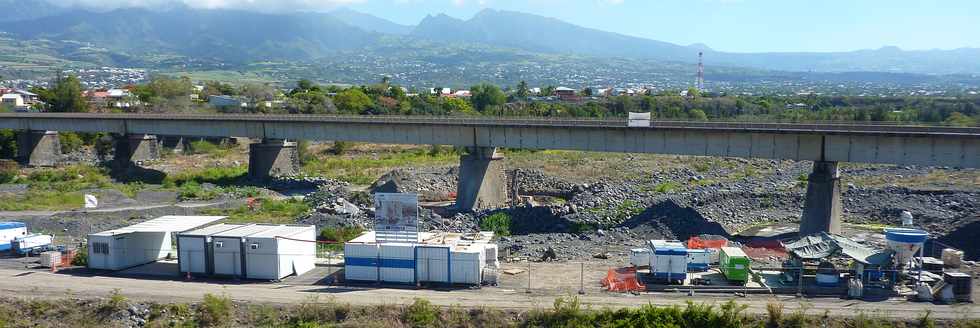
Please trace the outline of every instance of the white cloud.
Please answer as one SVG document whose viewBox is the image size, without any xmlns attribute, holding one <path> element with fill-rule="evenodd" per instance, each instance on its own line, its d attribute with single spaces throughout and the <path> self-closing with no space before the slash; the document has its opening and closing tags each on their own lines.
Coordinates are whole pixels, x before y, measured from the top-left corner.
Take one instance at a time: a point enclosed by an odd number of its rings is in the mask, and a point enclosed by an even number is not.
<svg viewBox="0 0 980 328">
<path fill-rule="evenodd" d="M 362 2 L 367 0 L 46 0 L 52 4 L 68 7 L 81 7 L 99 10 L 109 10 L 119 8 L 137 7 L 142 8 L 158 8 L 176 5 L 186 5 L 193 8 L 218 9 L 240 9 L 267 12 L 312 11 L 330 10 L 339 6 Z"/>
</svg>

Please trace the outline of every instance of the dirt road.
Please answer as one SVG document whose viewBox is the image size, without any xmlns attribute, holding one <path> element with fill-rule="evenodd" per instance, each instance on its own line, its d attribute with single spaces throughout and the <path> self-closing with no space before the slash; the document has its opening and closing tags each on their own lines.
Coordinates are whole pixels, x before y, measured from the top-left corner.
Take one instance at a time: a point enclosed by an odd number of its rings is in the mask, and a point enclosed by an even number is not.
<svg viewBox="0 0 980 328">
<path fill-rule="evenodd" d="M 117 288 L 124 295 L 132 300 L 159 302 L 198 302 L 206 293 L 223 294 L 237 301 L 260 303 L 293 303 L 306 302 L 316 298 L 322 301 L 330 300 L 354 305 L 409 304 L 416 298 L 425 298 L 438 305 L 459 305 L 465 307 L 488 307 L 523 310 L 550 307 L 555 298 L 563 295 L 555 291 L 536 291 L 529 293 L 522 289 L 486 288 L 475 290 L 440 291 L 407 289 L 337 287 L 267 283 L 225 283 L 138 279 L 100 276 L 87 276 L 26 270 L 0 269 L 0 295 L 31 298 L 104 297 Z M 869 302 L 824 298 L 804 300 L 807 313 L 816 315 L 853 316 L 862 313 L 879 317 L 914 319 L 929 310 L 934 318 L 957 319 L 965 317 L 980 318 L 980 307 L 971 304 L 950 306 L 889 300 L 878 302 Z M 615 308 L 640 306 L 645 304 L 664 305 L 682 305 L 689 301 L 712 303 L 723 303 L 732 297 L 700 295 L 693 297 L 675 294 L 655 294 L 631 295 L 613 294 L 591 289 L 579 297 L 585 306 L 596 308 Z M 766 304 L 774 300 L 768 296 L 750 298 L 733 298 L 738 302 L 747 306 L 748 313 L 761 314 L 766 313 Z M 779 297 L 785 305 L 787 314 L 800 308 L 801 302 L 791 297 Z"/>
</svg>

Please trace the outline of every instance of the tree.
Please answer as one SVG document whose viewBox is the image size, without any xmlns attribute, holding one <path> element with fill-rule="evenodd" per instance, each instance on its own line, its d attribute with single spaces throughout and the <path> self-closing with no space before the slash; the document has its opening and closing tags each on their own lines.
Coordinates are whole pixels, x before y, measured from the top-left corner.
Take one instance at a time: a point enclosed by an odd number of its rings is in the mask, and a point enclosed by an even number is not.
<svg viewBox="0 0 980 328">
<path fill-rule="evenodd" d="M 456 98 L 443 98 L 444 100 L 442 104 L 443 109 L 446 113 L 453 114 L 475 114 L 474 110 L 470 103 L 462 99 Z"/>
<path fill-rule="evenodd" d="M 519 100 L 526 100 L 531 94 L 530 89 L 528 86 L 527 82 L 522 80 L 518 84 L 514 96 Z"/>
<path fill-rule="evenodd" d="M 689 116 L 692 120 L 701 121 L 706 121 L 707 117 L 706 113 L 702 110 L 698 109 L 693 109 L 689 112 Z"/>
<path fill-rule="evenodd" d="M 957 112 L 952 112 L 949 116 L 945 121 L 946 124 L 954 126 L 965 127 L 974 125 L 975 123 L 973 119 L 961 113 Z"/>
<path fill-rule="evenodd" d="M 287 105 L 290 113 L 313 114 L 324 114 L 335 113 L 337 112 L 337 108 L 331 99 L 327 97 L 325 93 L 317 91 L 308 91 L 306 92 L 298 93 L 291 95 L 287 101 Z"/>
<path fill-rule="evenodd" d="M 506 96 L 497 86 L 490 84 L 479 84 L 471 87 L 471 101 L 478 112 L 485 112 L 487 108 L 491 106 L 498 106 L 506 103 Z"/>
<path fill-rule="evenodd" d="M 307 79 L 302 79 L 297 82 L 297 89 L 300 91 L 307 91 L 313 88 L 315 85 L 313 82 Z"/>
<path fill-rule="evenodd" d="M 700 96 L 700 91 L 696 88 L 692 87 L 688 89 L 687 96 L 688 97 L 693 99 L 701 97 Z"/>
<path fill-rule="evenodd" d="M 63 78 L 59 78 L 56 82 L 50 93 L 50 99 L 45 100 L 50 104 L 49 110 L 53 112 L 86 112 L 88 109 L 88 105 L 82 94 L 82 88 L 80 80 L 75 75 L 69 75 Z"/>
<path fill-rule="evenodd" d="M 338 93 L 334 98 L 334 102 L 340 111 L 346 113 L 359 114 L 365 110 L 372 107 L 374 103 L 371 98 L 366 95 L 360 88 L 349 88 Z"/>
</svg>

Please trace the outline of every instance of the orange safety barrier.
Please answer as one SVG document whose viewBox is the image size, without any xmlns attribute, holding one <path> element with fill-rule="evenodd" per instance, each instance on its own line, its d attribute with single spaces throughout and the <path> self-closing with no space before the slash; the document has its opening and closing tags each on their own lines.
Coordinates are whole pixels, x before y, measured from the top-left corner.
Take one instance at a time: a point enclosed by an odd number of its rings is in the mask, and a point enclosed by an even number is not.
<svg viewBox="0 0 980 328">
<path fill-rule="evenodd" d="M 719 249 L 728 245 L 728 240 L 723 238 L 715 239 L 703 239 L 699 237 L 691 237 L 687 242 L 687 247 L 691 249 Z"/>
<path fill-rule="evenodd" d="M 637 279 L 636 268 L 630 267 L 626 268 L 613 268 L 609 269 L 606 277 L 601 280 L 601 285 L 611 291 L 621 292 L 636 291 L 642 291 L 647 288 Z"/>
</svg>

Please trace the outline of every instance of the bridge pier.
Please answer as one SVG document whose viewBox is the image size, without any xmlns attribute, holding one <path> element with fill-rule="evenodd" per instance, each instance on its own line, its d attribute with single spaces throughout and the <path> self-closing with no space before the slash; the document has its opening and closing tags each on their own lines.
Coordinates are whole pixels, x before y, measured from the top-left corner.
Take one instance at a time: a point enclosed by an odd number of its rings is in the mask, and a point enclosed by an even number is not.
<svg viewBox="0 0 980 328">
<path fill-rule="evenodd" d="M 157 136 L 146 134 L 133 134 L 115 137 L 114 162 L 121 167 L 127 167 L 135 163 L 160 159 L 160 146 Z"/>
<path fill-rule="evenodd" d="M 815 161 L 813 170 L 808 179 L 807 191 L 804 208 L 799 230 L 801 236 L 805 236 L 820 232 L 826 232 L 836 234 L 841 234 L 841 220 L 842 210 L 840 176 L 837 162 Z"/>
<path fill-rule="evenodd" d="M 248 177 L 253 180 L 266 180 L 273 177 L 297 175 L 300 170 L 299 153 L 297 147 L 297 142 L 280 139 L 264 139 L 259 143 L 250 144 L 249 149 Z"/>
<path fill-rule="evenodd" d="M 30 167 L 51 167 L 57 165 L 61 158 L 61 146 L 58 131 L 46 131 L 30 130 L 20 132 L 17 137 L 17 159 L 23 165 Z"/>
<path fill-rule="evenodd" d="M 189 147 L 190 140 L 182 136 L 160 136 L 160 143 L 164 149 L 172 149 L 173 154 L 180 154 L 188 151 Z"/>
<path fill-rule="evenodd" d="M 468 154 L 461 156 L 457 190 L 456 209 L 462 211 L 469 211 L 499 207 L 507 204 L 507 191 L 506 176 L 502 164 L 503 157 L 497 154 L 495 147 L 474 147 L 469 149 Z"/>
</svg>

